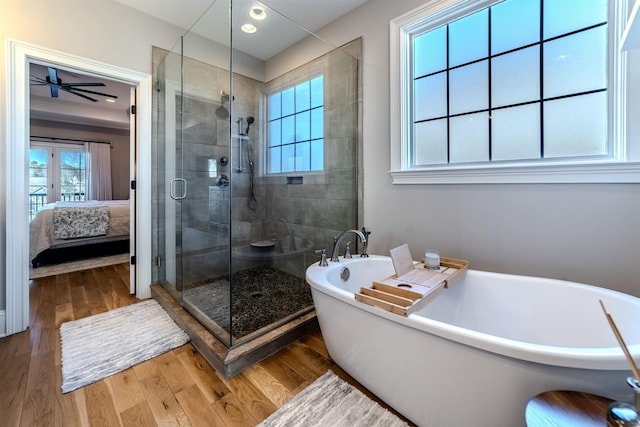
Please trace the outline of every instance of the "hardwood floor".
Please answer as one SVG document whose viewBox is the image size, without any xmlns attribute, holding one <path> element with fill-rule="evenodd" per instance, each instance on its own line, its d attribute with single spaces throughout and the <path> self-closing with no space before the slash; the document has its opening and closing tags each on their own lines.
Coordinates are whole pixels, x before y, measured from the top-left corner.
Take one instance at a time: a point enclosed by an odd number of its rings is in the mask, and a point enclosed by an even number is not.
<svg viewBox="0 0 640 427">
<path fill-rule="evenodd" d="M 61 371 L 59 327 L 62 322 L 81 318 L 137 302 L 128 292 L 129 265 L 121 264 L 37 279 L 30 281 L 30 327 L 27 331 L 0 339 L 0 425 L 5 426 L 107 426 L 253 426 L 267 417 L 317 378 L 330 369 L 377 401 L 375 397 L 340 369 L 330 358 L 319 332 L 297 341 L 278 353 L 228 380 L 222 379 L 189 343 L 106 379 L 66 394 L 61 393 Z"/>
</svg>

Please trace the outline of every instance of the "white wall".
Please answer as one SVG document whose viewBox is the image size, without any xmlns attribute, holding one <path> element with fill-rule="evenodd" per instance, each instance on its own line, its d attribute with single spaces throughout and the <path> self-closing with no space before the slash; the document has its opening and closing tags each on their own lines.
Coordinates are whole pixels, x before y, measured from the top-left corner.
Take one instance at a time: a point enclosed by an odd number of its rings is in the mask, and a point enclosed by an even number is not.
<svg viewBox="0 0 640 427">
<path fill-rule="evenodd" d="M 640 186 L 632 184 L 596 185 L 552 185 L 392 185 L 388 171 L 390 167 L 389 98 L 389 21 L 423 4 L 426 0 L 370 0 L 364 5 L 320 31 L 319 35 L 338 46 L 358 37 L 363 36 L 363 67 L 364 213 L 365 225 L 373 230 L 370 246 L 372 253 L 387 254 L 389 249 L 406 242 L 410 245 L 414 259 L 420 257 L 426 248 L 438 248 L 443 255 L 468 259 L 472 268 L 485 270 L 559 278 L 599 285 L 640 296 Z M 638 138 L 638 128 L 630 128 L 630 138 Z M 631 87 L 637 87 L 639 76 L 631 76 Z M 636 111 L 629 117 L 637 117 Z"/>
<path fill-rule="evenodd" d="M 6 209 L 7 203 L 5 166 L 6 162 L 6 146 L 13 141 L 6 141 L 6 69 L 6 38 L 10 38 L 42 47 L 76 55 L 136 71 L 152 74 L 151 61 L 152 46 L 157 46 L 168 50 L 175 44 L 183 31 L 114 1 L 38 0 L 1 0 L 0 5 L 0 127 L 0 218 L 0 310 L 5 309 L 6 277 L 5 255 L 6 249 L 6 228 L 12 226 L 6 223 Z"/>
</svg>

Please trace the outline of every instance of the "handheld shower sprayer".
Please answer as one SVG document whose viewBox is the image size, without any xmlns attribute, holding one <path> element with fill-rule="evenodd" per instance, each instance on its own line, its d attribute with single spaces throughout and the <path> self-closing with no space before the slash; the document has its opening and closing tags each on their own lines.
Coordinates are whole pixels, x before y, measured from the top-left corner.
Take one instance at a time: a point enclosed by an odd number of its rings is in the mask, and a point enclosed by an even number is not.
<svg viewBox="0 0 640 427">
<path fill-rule="evenodd" d="M 246 119 L 247 125 L 245 133 L 245 135 L 248 135 L 251 124 L 253 124 L 255 120 L 253 116 L 248 116 Z"/>
</svg>

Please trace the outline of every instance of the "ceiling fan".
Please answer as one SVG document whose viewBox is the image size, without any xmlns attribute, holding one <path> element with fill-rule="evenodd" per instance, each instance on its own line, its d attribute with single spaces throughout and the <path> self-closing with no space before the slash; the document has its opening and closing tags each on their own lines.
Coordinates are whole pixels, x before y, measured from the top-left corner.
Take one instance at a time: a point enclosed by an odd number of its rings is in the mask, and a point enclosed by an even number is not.
<svg viewBox="0 0 640 427">
<path fill-rule="evenodd" d="M 93 102 L 97 102 L 99 100 L 83 94 L 84 93 L 99 95 L 115 99 L 117 98 L 117 96 L 85 89 L 81 89 L 80 87 L 94 87 L 105 86 L 105 84 L 100 82 L 88 83 L 63 83 L 60 77 L 58 77 L 58 70 L 52 67 L 48 67 L 48 74 L 43 78 L 31 75 L 30 83 L 33 85 L 49 85 L 51 96 L 53 98 L 58 98 L 59 90 L 61 90 L 84 98 Z"/>
</svg>

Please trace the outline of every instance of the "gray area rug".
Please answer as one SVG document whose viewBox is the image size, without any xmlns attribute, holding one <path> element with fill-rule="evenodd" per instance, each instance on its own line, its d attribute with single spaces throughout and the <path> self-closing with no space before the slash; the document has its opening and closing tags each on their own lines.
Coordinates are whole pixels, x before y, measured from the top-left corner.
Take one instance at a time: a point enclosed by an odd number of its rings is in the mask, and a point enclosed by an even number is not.
<svg viewBox="0 0 640 427">
<path fill-rule="evenodd" d="M 182 345 L 189 341 L 187 334 L 176 324 L 155 300 L 148 300 L 130 305 L 95 315 L 61 324 L 60 328 L 62 352 L 62 392 L 66 393 L 100 380 Z"/>
<path fill-rule="evenodd" d="M 323 427 L 330 426 L 334 427 L 349 426 L 373 427 L 394 426 L 407 426 L 408 424 L 401 420 L 397 416 L 370 399 L 357 389 L 344 381 L 331 371 L 328 371 L 261 423 L 258 427 L 271 427 L 310 426 Z"/>
</svg>

